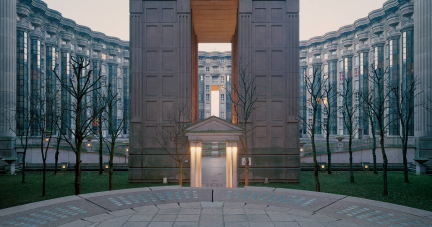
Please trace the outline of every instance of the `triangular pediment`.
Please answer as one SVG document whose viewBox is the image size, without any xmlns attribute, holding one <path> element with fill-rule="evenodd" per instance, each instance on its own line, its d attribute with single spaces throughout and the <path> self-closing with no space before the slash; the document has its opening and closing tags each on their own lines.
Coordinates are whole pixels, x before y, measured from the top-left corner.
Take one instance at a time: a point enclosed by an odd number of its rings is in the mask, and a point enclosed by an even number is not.
<svg viewBox="0 0 432 227">
<path fill-rule="evenodd" d="M 234 132 L 243 130 L 240 127 L 232 123 L 217 117 L 213 116 L 198 122 L 190 126 L 185 130 L 188 132 L 219 132 L 217 131 L 224 132 L 232 131 Z"/>
</svg>

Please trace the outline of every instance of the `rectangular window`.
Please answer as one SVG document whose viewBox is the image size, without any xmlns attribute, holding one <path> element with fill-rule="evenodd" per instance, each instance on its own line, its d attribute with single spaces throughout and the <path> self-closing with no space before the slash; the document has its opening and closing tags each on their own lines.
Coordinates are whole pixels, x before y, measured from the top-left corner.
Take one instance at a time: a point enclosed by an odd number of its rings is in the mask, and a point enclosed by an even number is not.
<svg viewBox="0 0 432 227">
<path fill-rule="evenodd" d="M 359 64 L 359 58 L 357 55 L 355 58 L 355 65 L 358 66 Z"/>
<path fill-rule="evenodd" d="M 328 59 L 328 54 L 324 54 L 324 59 Z"/>
<path fill-rule="evenodd" d="M 354 89 L 358 91 L 359 89 L 359 82 L 357 79 L 354 83 Z"/>
<path fill-rule="evenodd" d="M 212 83 L 218 83 L 218 77 L 217 76 L 213 76 L 212 79 Z"/>
<path fill-rule="evenodd" d="M 355 94 L 355 102 L 359 102 L 359 94 L 357 91 Z"/>
<path fill-rule="evenodd" d="M 210 83 L 210 76 L 206 76 L 205 84 L 206 83 Z"/>
<path fill-rule="evenodd" d="M 206 85 L 205 93 L 206 92 L 210 92 L 210 85 Z"/>
<path fill-rule="evenodd" d="M 209 72 L 210 70 L 210 68 L 208 67 L 206 67 L 206 72 Z"/>
<path fill-rule="evenodd" d="M 206 110 L 210 110 L 210 103 L 206 103 L 206 104 L 205 107 L 206 105 Z"/>
<path fill-rule="evenodd" d="M 313 109 L 309 108 L 308 111 L 309 117 L 313 117 Z"/>
<path fill-rule="evenodd" d="M 220 97 L 221 95 L 221 101 L 225 101 L 225 94 L 221 94 Z"/>
<path fill-rule="evenodd" d="M 312 119 L 308 119 L 308 124 L 311 125 L 312 125 Z"/>
<path fill-rule="evenodd" d="M 210 101 L 210 94 L 206 94 L 206 101 Z"/>
<path fill-rule="evenodd" d="M 223 58 L 221 58 L 221 63 L 224 63 L 225 61 L 225 59 Z"/>
<path fill-rule="evenodd" d="M 225 112 L 220 112 L 220 118 L 225 119 Z"/>
<path fill-rule="evenodd" d="M 225 103 L 221 103 L 220 106 L 220 110 L 225 110 Z"/>
<path fill-rule="evenodd" d="M 206 59 L 206 63 L 210 63 L 210 59 Z"/>
<path fill-rule="evenodd" d="M 102 54 L 102 59 L 106 60 L 104 59 L 106 59 L 106 54 Z"/>
<path fill-rule="evenodd" d="M 102 73 L 107 73 L 107 66 L 106 65 L 102 65 Z"/>
<path fill-rule="evenodd" d="M 222 75 L 220 79 L 222 84 L 226 82 L 225 81 L 224 75 L 223 77 Z"/>
<path fill-rule="evenodd" d="M 221 67 L 221 72 L 224 72 L 225 70 L 225 68 L 223 67 Z"/>
</svg>

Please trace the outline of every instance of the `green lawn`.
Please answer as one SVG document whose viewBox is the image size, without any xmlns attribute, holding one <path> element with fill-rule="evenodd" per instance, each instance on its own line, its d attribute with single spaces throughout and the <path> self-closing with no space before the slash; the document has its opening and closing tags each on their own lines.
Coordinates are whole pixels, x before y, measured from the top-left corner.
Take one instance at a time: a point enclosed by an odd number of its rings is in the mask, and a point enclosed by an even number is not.
<svg viewBox="0 0 432 227">
<path fill-rule="evenodd" d="M 381 196 L 382 186 L 382 174 L 375 175 L 371 172 L 367 173 L 359 172 L 355 173 L 355 184 L 349 183 L 349 172 L 334 172 L 334 175 L 320 174 L 321 191 L 324 192 L 347 195 L 398 204 L 422 209 L 432 211 L 432 176 L 419 176 L 410 174 L 410 179 L 411 183 L 407 184 L 403 183 L 403 174 L 400 172 L 390 172 L 388 177 L 389 181 L 389 191 L 390 195 L 386 197 Z M 27 172 L 27 179 L 25 184 L 21 184 L 21 175 L 12 176 L 6 175 L 0 175 L 0 209 L 23 204 L 72 195 L 74 194 L 74 172 L 61 172 L 54 176 L 52 171 L 47 173 L 47 197 L 41 198 L 41 192 L 42 172 Z M 105 172 L 101 177 L 97 172 L 82 172 L 82 193 L 88 193 L 108 190 L 108 176 Z M 314 191 L 314 183 L 313 172 L 301 172 L 301 183 L 297 184 L 275 183 L 265 184 L 251 184 L 251 186 L 264 186 L 307 190 Z M 130 184 L 128 181 L 128 173 L 126 172 L 114 172 L 114 190 L 121 189 L 155 186 L 159 186 L 163 184 Z"/>
<path fill-rule="evenodd" d="M 403 180 L 403 172 L 388 172 L 388 184 L 389 196 L 382 196 L 382 172 L 376 175 L 371 172 L 355 172 L 355 183 L 349 183 L 349 172 L 333 172 L 332 176 L 325 173 L 319 175 L 321 190 L 323 192 L 346 195 L 397 204 L 427 210 L 432 212 L 432 176 L 425 175 L 419 176 L 412 174 L 409 175 L 410 184 L 405 184 Z M 301 172 L 301 183 L 297 184 L 275 183 L 265 184 L 250 184 L 250 186 L 265 186 L 272 187 L 296 189 L 314 191 L 315 189 L 313 172 Z"/>
</svg>

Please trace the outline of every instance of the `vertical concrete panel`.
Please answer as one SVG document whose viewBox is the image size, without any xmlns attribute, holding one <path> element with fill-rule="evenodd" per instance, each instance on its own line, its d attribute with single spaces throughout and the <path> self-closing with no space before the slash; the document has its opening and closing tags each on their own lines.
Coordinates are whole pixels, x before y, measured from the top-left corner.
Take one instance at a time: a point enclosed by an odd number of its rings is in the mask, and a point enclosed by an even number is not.
<svg viewBox="0 0 432 227">
<path fill-rule="evenodd" d="M 423 92 L 415 98 L 416 109 L 415 114 L 415 136 L 422 137 L 426 136 L 431 138 L 432 134 L 432 128 L 429 126 L 432 125 L 432 114 L 427 109 L 419 105 L 424 104 L 431 109 L 430 102 L 432 95 L 432 75 L 431 77 L 432 68 L 432 1 L 426 0 L 414 0 L 414 71 L 416 78 L 418 78 L 420 82 L 420 90 Z"/>
<path fill-rule="evenodd" d="M 15 134 L 10 130 L 11 128 L 15 130 L 14 115 L 16 104 L 16 65 L 17 61 L 16 54 L 17 43 L 16 22 L 16 0 L 2 0 L 0 3 L 0 158 L 6 157 L 15 156 Z"/>
</svg>

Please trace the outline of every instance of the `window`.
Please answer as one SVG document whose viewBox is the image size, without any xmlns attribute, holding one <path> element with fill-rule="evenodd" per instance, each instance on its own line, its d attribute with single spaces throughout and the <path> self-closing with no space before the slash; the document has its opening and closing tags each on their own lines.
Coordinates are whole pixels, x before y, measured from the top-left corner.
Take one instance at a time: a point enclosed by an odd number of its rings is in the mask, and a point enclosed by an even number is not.
<svg viewBox="0 0 432 227">
<path fill-rule="evenodd" d="M 359 48 L 359 44 L 356 44 L 355 46 L 355 50 L 358 50 Z"/>
<path fill-rule="evenodd" d="M 102 65 L 102 73 L 107 73 L 107 66 L 106 65 Z"/>
<path fill-rule="evenodd" d="M 313 109 L 309 108 L 308 111 L 309 117 L 313 117 Z"/>
<path fill-rule="evenodd" d="M 206 110 L 210 110 L 210 103 L 206 103 L 205 108 L 206 106 Z"/>
<path fill-rule="evenodd" d="M 109 58 L 110 59 L 114 59 L 114 57 L 110 55 Z"/>
<path fill-rule="evenodd" d="M 359 58 L 357 55 L 355 58 L 355 65 L 358 66 L 359 64 Z"/>
<path fill-rule="evenodd" d="M 205 113 L 205 118 L 206 118 L 210 117 L 210 113 Z"/>
<path fill-rule="evenodd" d="M 213 60 L 215 62 L 219 59 L 216 57 L 214 57 Z"/>
<path fill-rule="evenodd" d="M 124 62 L 127 63 L 130 61 L 128 59 L 124 59 Z"/>
<path fill-rule="evenodd" d="M 206 59 L 206 63 L 210 63 L 210 59 Z"/>
<path fill-rule="evenodd" d="M 225 91 L 225 85 L 221 85 L 221 90 L 222 92 Z"/>
<path fill-rule="evenodd" d="M 324 54 L 324 59 L 328 59 L 328 54 Z"/>
<path fill-rule="evenodd" d="M 210 94 L 206 94 L 206 95 L 205 98 L 206 96 L 206 101 L 210 101 Z"/>
<path fill-rule="evenodd" d="M 309 75 L 312 75 L 313 73 L 313 68 L 309 68 Z"/>
<path fill-rule="evenodd" d="M 104 59 L 106 59 L 106 54 L 102 54 L 102 59 L 106 60 Z"/>
<path fill-rule="evenodd" d="M 218 77 L 216 76 L 212 76 L 212 83 L 218 83 Z"/>
<path fill-rule="evenodd" d="M 308 119 L 308 124 L 311 125 L 312 125 L 312 119 Z"/>
<path fill-rule="evenodd" d="M 210 92 L 210 85 L 206 85 L 205 92 Z"/>
<path fill-rule="evenodd" d="M 221 67 L 221 72 L 224 72 L 225 71 L 225 67 Z"/>
<path fill-rule="evenodd" d="M 357 91 L 355 94 L 355 102 L 359 102 L 359 94 Z"/>
<path fill-rule="evenodd" d="M 312 63 L 313 59 L 314 58 L 309 58 L 309 63 Z"/>
<path fill-rule="evenodd" d="M 228 74 L 227 76 L 227 80 L 229 83 L 230 79 L 230 76 Z"/>
<path fill-rule="evenodd" d="M 221 80 L 220 78 L 221 82 L 221 83 L 225 83 L 225 79 L 224 76 L 221 76 Z"/>
<path fill-rule="evenodd" d="M 340 61 L 339 63 L 340 69 L 343 69 L 343 61 Z"/>
<path fill-rule="evenodd" d="M 339 118 L 339 126 L 342 127 L 343 127 L 344 124 L 343 119 L 344 118 Z"/>
<path fill-rule="evenodd" d="M 208 67 L 206 67 L 206 72 L 209 72 L 210 70 L 210 68 Z"/>
<path fill-rule="evenodd" d="M 343 50 L 344 49 L 340 50 L 340 55 L 343 55 Z"/>
<path fill-rule="evenodd" d="M 225 59 L 223 58 L 221 58 L 220 62 L 223 63 L 225 62 Z"/>
<path fill-rule="evenodd" d="M 225 112 L 220 112 L 220 118 L 225 119 Z"/>
<path fill-rule="evenodd" d="M 328 65 L 325 65 L 324 68 L 324 73 L 328 73 Z"/>
<path fill-rule="evenodd" d="M 221 94 L 220 97 L 221 97 L 221 101 L 225 101 L 225 94 Z"/>
<path fill-rule="evenodd" d="M 205 84 L 206 83 L 210 83 L 210 76 L 206 76 Z"/>
<path fill-rule="evenodd" d="M 199 57 L 199 61 L 202 61 L 203 59 L 203 57 Z"/>
<path fill-rule="evenodd" d="M 79 47 L 79 50 L 83 50 L 83 48 L 81 47 Z"/>
<path fill-rule="evenodd" d="M 359 89 L 359 82 L 357 79 L 354 83 L 354 89 L 358 91 Z"/>
<path fill-rule="evenodd" d="M 225 110 L 225 103 L 221 103 L 220 106 L 220 110 Z"/>
<path fill-rule="evenodd" d="M 202 67 L 201 65 L 199 68 L 200 71 L 203 71 L 204 69 L 203 65 Z"/>
</svg>

